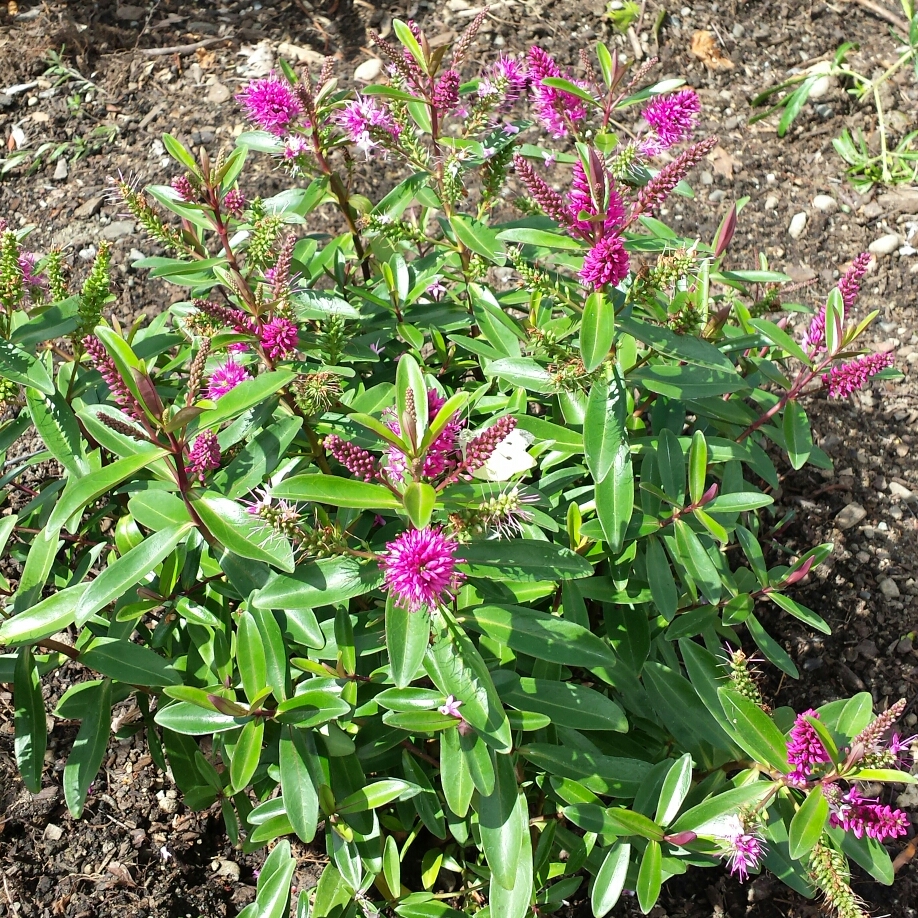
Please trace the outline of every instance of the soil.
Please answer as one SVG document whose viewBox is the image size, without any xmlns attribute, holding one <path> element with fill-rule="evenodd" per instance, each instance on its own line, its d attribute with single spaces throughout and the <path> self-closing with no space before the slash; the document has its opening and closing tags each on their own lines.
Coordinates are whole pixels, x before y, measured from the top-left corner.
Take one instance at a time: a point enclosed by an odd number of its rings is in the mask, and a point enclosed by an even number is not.
<svg viewBox="0 0 918 918">
<path fill-rule="evenodd" d="M 36 225 L 30 244 L 37 251 L 63 247 L 78 278 L 86 273 L 100 237 L 111 240 L 118 269 L 116 317 L 125 325 L 161 309 L 180 294 L 129 266 L 142 255 L 160 254 L 108 198 L 108 178 L 121 172 L 143 182 L 166 182 L 174 174 L 159 138 L 165 130 L 212 153 L 231 147 L 244 122 L 232 97 L 246 81 L 269 70 L 276 54 L 317 63 L 331 53 L 346 83 L 368 48 L 367 26 L 387 33 L 392 17 L 413 18 L 440 41 L 461 32 L 478 8 L 465 0 L 371 4 L 357 0 L 213 0 L 136 0 L 130 5 L 112 0 L 20 0 L 18 17 L 0 15 L 0 131 L 7 153 L 0 165 L 0 213 L 13 225 Z M 614 33 L 600 0 L 499 0 L 482 30 L 477 50 L 484 59 L 539 43 L 568 67 L 599 38 L 632 53 L 661 58 L 653 76 L 683 76 L 703 101 L 702 133 L 717 133 L 721 143 L 693 181 L 697 199 L 676 198 L 661 218 L 709 241 L 729 203 L 747 196 L 727 266 L 754 267 L 759 252 L 801 284 L 790 298 L 811 307 L 819 303 L 853 257 L 886 234 L 918 232 L 918 189 L 901 186 L 856 194 L 831 143 L 844 127 L 861 129 L 876 148 L 874 110 L 857 106 L 835 80 L 805 106 L 785 138 L 776 136 L 777 115 L 749 126 L 750 98 L 789 74 L 831 56 L 845 40 L 858 43 L 851 64 L 861 73 L 874 76 L 895 61 L 897 44 L 885 22 L 858 2 L 735 0 L 672 4 L 655 33 L 662 0 L 647 1 L 631 38 Z M 793 595 L 825 618 L 834 631 L 826 638 L 776 610 L 761 613 L 801 670 L 800 681 L 768 678 L 770 704 L 815 705 L 857 691 L 870 691 L 879 710 L 902 696 L 911 700 L 904 722 L 914 728 L 918 695 L 918 441 L 917 254 L 904 247 L 902 253 L 880 254 L 863 284 L 856 315 L 880 312 L 864 343 L 874 349 L 895 350 L 902 381 L 878 383 L 849 402 L 820 399 L 810 406 L 816 440 L 835 462 L 832 472 L 786 470 L 778 493 L 774 551 L 801 551 L 819 542 L 834 542 L 833 554 Z M 200 916 L 230 918 L 252 899 L 260 855 L 241 857 L 227 841 L 218 813 L 190 813 L 146 752 L 142 732 L 113 744 L 81 820 L 71 820 L 62 801 L 61 770 L 76 729 L 67 722 L 54 723 L 43 792 L 34 798 L 18 783 L 13 762 L 10 694 L 0 691 L 0 916 Z M 695 871 L 666 885 L 652 918 L 772 918 L 821 914 L 818 904 L 795 895 L 765 874 L 742 887 L 723 872 Z M 918 871 L 914 861 L 905 864 L 890 889 L 857 875 L 854 888 L 878 914 L 907 918 L 916 914 Z M 892 134 L 914 122 L 918 84 L 904 67 L 881 94 Z M 276 194 L 285 180 L 265 157 L 253 156 L 245 190 L 249 196 Z M 711 70 L 689 51 L 694 32 L 707 29 L 732 66 Z M 322 853 L 300 846 L 297 885 L 311 887 L 322 865 Z M 49 710 L 75 673 L 64 671 L 45 688 Z M 46 72 L 51 51 L 78 76 Z M 854 503 L 864 511 L 849 529 L 837 515 Z M 812 203 L 816 195 L 830 195 L 837 205 L 821 211 Z M 613 914 L 638 915 L 637 903 L 625 899 Z M 806 214 L 802 235 L 789 235 L 791 218 Z M 574 898 L 569 916 L 590 915 L 589 906 Z M 909 840 L 889 846 L 894 857 Z"/>
</svg>

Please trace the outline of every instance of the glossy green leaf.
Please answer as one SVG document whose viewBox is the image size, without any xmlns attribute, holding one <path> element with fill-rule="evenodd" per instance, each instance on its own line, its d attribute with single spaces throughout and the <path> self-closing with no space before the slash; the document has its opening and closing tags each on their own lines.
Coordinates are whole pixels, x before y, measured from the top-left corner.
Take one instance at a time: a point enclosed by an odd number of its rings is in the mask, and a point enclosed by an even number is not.
<svg viewBox="0 0 918 918">
<path fill-rule="evenodd" d="M 26 611 L 7 618 L 0 622 L 0 644 L 12 646 L 39 641 L 69 627 L 74 621 L 76 607 L 81 597 L 89 587 L 89 583 L 81 583 L 57 592 L 39 602 Z"/>
<path fill-rule="evenodd" d="M 256 592 L 253 598 L 254 605 L 261 608 L 280 609 L 309 609 L 342 602 L 354 597 L 366 594 L 382 585 L 384 576 L 379 566 L 374 562 L 366 563 L 345 556 L 306 562 L 298 565 L 291 577 L 282 575 L 272 579 L 269 584 Z"/>
<path fill-rule="evenodd" d="M 397 687 L 403 689 L 410 685 L 421 667 L 427 649 L 430 632 L 430 622 L 426 611 L 412 612 L 395 602 L 394 595 L 390 592 L 387 597 L 385 617 L 386 641 L 392 677 Z"/>
<path fill-rule="evenodd" d="M 452 812 L 462 819 L 466 816 L 475 787 L 468 765 L 460 744 L 460 735 L 457 729 L 443 731 L 440 740 L 440 782 L 446 802 Z"/>
<path fill-rule="evenodd" d="M 494 883 L 492 866 L 492 882 L 489 888 L 489 898 L 492 918 L 525 918 L 532 914 L 533 870 L 533 859 L 530 834 L 528 828 L 528 810 L 525 795 L 519 794 L 516 803 L 516 820 L 522 827 L 519 837 L 520 844 L 517 851 L 511 853 L 511 858 L 516 867 L 516 881 L 509 890 L 502 882 Z"/>
<path fill-rule="evenodd" d="M 478 807 L 482 849 L 494 879 L 507 890 L 513 890 L 517 877 L 521 839 L 521 835 L 529 830 L 526 822 L 518 818 L 520 814 L 517 804 L 519 792 L 515 771 L 510 756 L 498 755 L 495 764 L 496 779 L 493 792 L 489 795 L 480 797 Z"/>
<path fill-rule="evenodd" d="M 230 765 L 230 781 L 235 793 L 247 788 L 258 766 L 261 757 L 264 734 L 264 720 L 252 720 L 245 724 L 233 749 Z"/>
<path fill-rule="evenodd" d="M 40 679 L 30 647 L 22 647 L 16 657 L 13 683 L 14 697 L 14 727 L 15 733 L 14 746 L 16 762 L 23 782 L 31 793 L 36 794 L 40 792 L 45 753 L 47 745 L 47 726 Z"/>
<path fill-rule="evenodd" d="M 813 445 L 812 433 L 806 412 L 796 399 L 792 399 L 786 404 L 783 415 L 783 431 L 789 459 L 792 466 L 795 470 L 801 469 L 807 461 L 812 451 Z"/>
<path fill-rule="evenodd" d="M 608 357 L 615 335 L 615 311 L 613 303 L 600 291 L 593 291 L 587 298 L 584 305 L 580 331 L 580 342 L 581 356 L 585 370 L 589 373 L 596 369 Z"/>
<path fill-rule="evenodd" d="M 83 720 L 64 768 L 63 777 L 64 796 L 69 811 L 74 818 L 79 818 L 82 813 L 89 787 L 100 769 L 107 747 L 110 733 L 112 684 L 107 678 L 96 687 L 96 696 L 94 703 L 87 705 L 87 715 Z"/>
<path fill-rule="evenodd" d="M 826 826 L 829 814 L 829 805 L 820 787 L 815 787 L 808 794 L 802 805 L 795 814 L 790 824 L 788 833 L 789 851 L 791 857 L 795 859 L 801 859 L 810 852 L 821 836 Z"/>
<path fill-rule="evenodd" d="M 75 612 L 76 623 L 80 628 L 94 614 L 132 589 L 143 584 L 148 576 L 175 548 L 194 527 L 191 522 L 175 526 L 154 533 L 112 563 L 90 584 L 77 605 Z"/>
<path fill-rule="evenodd" d="M 27 388 L 26 393 L 26 401 L 33 423 L 47 449 L 67 471 L 71 478 L 77 478 L 89 473 L 89 467 L 86 461 L 84 444 L 76 418 L 71 408 L 59 393 L 47 395 L 34 388 Z"/>
<path fill-rule="evenodd" d="M 555 543 L 531 540 L 496 541 L 495 540 L 469 542 L 462 545 L 457 553 L 461 560 L 459 569 L 471 577 L 529 582 L 536 581 L 577 579 L 590 576 L 593 569 L 589 562 L 571 550 Z"/>
<path fill-rule="evenodd" d="M 226 731 L 243 725 L 246 719 L 223 714 L 215 710 L 208 710 L 190 702 L 181 701 L 161 708 L 157 712 L 154 719 L 161 726 L 183 735 L 203 735 Z"/>
<path fill-rule="evenodd" d="M 521 747 L 518 752 L 539 768 L 545 769 L 551 774 L 574 779 L 595 793 L 618 797 L 633 797 L 651 768 L 647 762 L 629 758 L 608 756 L 584 750 L 541 743 L 531 743 Z"/>
<path fill-rule="evenodd" d="M 28 388 L 33 388 L 49 397 L 53 397 L 56 392 L 55 386 L 42 362 L 29 353 L 8 340 L 0 339 L 0 377 Z"/>
<path fill-rule="evenodd" d="M 597 482 L 604 480 L 613 468 L 620 452 L 628 446 L 625 440 L 623 407 L 625 395 L 618 386 L 612 387 L 604 380 L 596 380 L 591 388 L 583 428 L 584 449 L 587 465 Z M 609 403 L 610 394 L 615 396 L 611 407 Z"/>
<path fill-rule="evenodd" d="M 692 758 L 690 754 L 686 753 L 674 762 L 667 773 L 662 786 L 657 806 L 655 820 L 659 825 L 668 826 L 676 817 L 691 787 L 692 779 Z"/>
<path fill-rule="evenodd" d="M 626 881 L 631 851 L 630 843 L 617 843 L 609 849 L 597 874 L 592 888 L 591 899 L 592 910 L 595 918 L 602 918 L 614 908 L 620 897 Z"/>
<path fill-rule="evenodd" d="M 142 686 L 157 686 L 176 685 L 182 682 L 180 674 L 173 669 L 169 662 L 148 647 L 126 640 L 111 638 L 97 638 L 88 648 L 80 654 L 80 660 L 84 665 L 120 682 Z"/>
<path fill-rule="evenodd" d="M 600 522 L 603 533 L 611 551 L 615 553 L 621 550 L 634 507 L 634 475 L 629 446 L 624 440 L 617 450 L 611 470 L 604 479 L 595 483 L 594 490 L 597 516 Z"/>
<path fill-rule="evenodd" d="M 244 609 L 239 617 L 235 654 L 246 698 L 251 704 L 267 686 L 267 663 L 263 639 L 252 614 Z"/>
<path fill-rule="evenodd" d="M 735 741 L 756 760 L 784 774 L 790 770 L 787 759 L 785 739 L 772 720 L 761 708 L 735 690 L 723 685 L 717 691 L 725 716 L 731 725 Z"/>
<path fill-rule="evenodd" d="M 422 529 L 429 524 L 437 499 L 437 493 L 431 485 L 425 482 L 411 482 L 406 489 L 403 498 L 404 507 L 409 519 L 415 528 Z"/>
<path fill-rule="evenodd" d="M 379 808 L 397 799 L 408 799 L 419 792 L 417 787 L 405 781 L 397 779 L 384 779 L 359 789 L 337 804 L 337 812 L 341 814 L 356 813 Z"/>
<path fill-rule="evenodd" d="M 676 547 L 678 551 L 678 559 L 685 567 L 692 579 L 708 601 L 712 603 L 718 602 L 722 594 L 722 586 L 719 574 L 698 536 L 683 519 L 678 519 L 674 524 Z"/>
<path fill-rule="evenodd" d="M 639 870 L 636 888 L 638 903 L 643 914 L 650 912 L 657 900 L 662 886 L 662 849 L 660 843 L 656 841 L 649 841 L 643 854 Z"/>
<path fill-rule="evenodd" d="M 318 765 L 314 761 L 315 754 L 303 731 L 286 725 L 282 730 L 279 745 L 280 781 L 284 799 L 285 811 L 296 834 L 304 843 L 310 843 L 314 839 L 318 822 L 319 802 L 312 776 Z"/>
<path fill-rule="evenodd" d="M 402 509 L 402 500 L 387 488 L 381 485 L 329 475 L 315 474 L 297 475 L 281 482 L 272 489 L 272 494 L 279 499 L 297 500 L 328 504 L 334 506 L 368 510 L 395 509 Z"/>
<path fill-rule="evenodd" d="M 490 362 L 485 369 L 486 376 L 495 376 L 511 385 L 521 387 L 535 393 L 550 393 L 555 391 L 556 387 L 554 380 L 548 370 L 531 358 L 521 357 L 507 357 Z"/>
</svg>

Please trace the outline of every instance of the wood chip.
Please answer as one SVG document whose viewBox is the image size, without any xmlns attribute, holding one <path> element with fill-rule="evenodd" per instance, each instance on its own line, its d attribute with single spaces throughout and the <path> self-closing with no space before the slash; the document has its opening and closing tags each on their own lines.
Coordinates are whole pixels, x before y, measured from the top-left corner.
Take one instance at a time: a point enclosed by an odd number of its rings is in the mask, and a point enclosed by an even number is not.
<svg viewBox="0 0 918 918">
<path fill-rule="evenodd" d="M 712 70 L 720 70 L 731 69 L 735 66 L 730 59 L 722 53 L 716 42 L 714 34 L 704 29 L 693 32 L 690 50 L 693 55 L 700 59 L 705 66 Z"/>
</svg>

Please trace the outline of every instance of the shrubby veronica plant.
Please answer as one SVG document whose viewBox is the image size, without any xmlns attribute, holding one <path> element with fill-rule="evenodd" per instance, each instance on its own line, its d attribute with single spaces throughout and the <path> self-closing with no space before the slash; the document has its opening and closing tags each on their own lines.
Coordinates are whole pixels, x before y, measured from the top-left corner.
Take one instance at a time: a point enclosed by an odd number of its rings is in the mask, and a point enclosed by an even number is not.
<svg viewBox="0 0 918 918">
<path fill-rule="evenodd" d="M 910 782 L 909 738 L 888 738 L 902 704 L 875 717 L 869 693 L 798 713 L 765 705 L 748 648 L 793 678 L 797 668 L 761 620 L 770 605 L 825 633 L 825 622 L 785 593 L 829 553 L 829 545 L 770 562 L 776 463 L 830 465 L 812 438 L 802 401 L 820 391 L 843 396 L 889 366 L 887 355 L 857 355 L 858 326 L 845 321 L 868 263 L 858 258 L 801 337 L 788 330 L 779 272 L 723 268 L 740 205 L 728 212 L 712 242 L 679 235 L 654 216 L 715 141 L 692 141 L 699 98 L 675 80 L 648 88 L 601 43 L 576 80 L 538 47 L 523 61 L 501 57 L 468 83 L 460 77 L 483 12 L 453 48 L 432 48 L 414 25 L 394 22 L 398 46 L 377 38 L 389 79 L 356 95 L 339 90 L 327 65 L 316 80 L 288 69 L 250 85 L 237 97 L 256 126 L 225 159 L 196 158 L 168 134 L 164 142 L 181 169 L 170 186 L 116 185 L 127 209 L 169 253 L 138 263 L 189 292 L 151 322 L 125 329 L 107 316 L 110 253 L 103 247 L 80 291 L 68 289 L 59 252 L 39 261 L 5 228 L 0 255 L 4 450 L 34 426 L 47 450 L 6 464 L 7 508 L 0 535 L 19 582 L 5 582 L 0 679 L 15 684 L 16 757 L 26 786 L 40 789 L 47 740 L 41 677 L 63 666 L 71 683 L 53 713 L 82 723 L 62 776 L 67 806 L 78 817 L 107 748 L 114 707 L 119 738 L 144 729 L 153 760 L 174 779 L 191 809 L 221 808 L 231 840 L 246 852 L 273 844 L 245 917 L 286 915 L 294 862 L 286 836 L 323 840 L 329 860 L 316 889 L 298 893 L 297 915 L 515 916 L 548 913 L 587 891 L 600 917 L 629 889 L 647 913 L 669 877 L 726 861 L 741 880 L 765 867 L 807 897 L 820 892 L 843 917 L 864 914 L 849 885 L 848 858 L 888 884 L 893 870 L 883 843 L 906 832 L 907 816 L 875 799 L 885 782 Z M 271 200 L 246 200 L 244 164 L 253 150 L 273 155 L 293 186 Z M 408 176 L 376 203 L 353 191 L 365 161 L 403 167 Z M 52 457 L 61 467 L 34 490 L 18 482 L 24 468 Z M 640 106 L 644 128 L 626 142 L 609 129 Z M 318 212 L 341 221 L 338 236 L 319 229 Z M 563 141 L 556 150 L 525 141 L 548 135 Z"/>
</svg>

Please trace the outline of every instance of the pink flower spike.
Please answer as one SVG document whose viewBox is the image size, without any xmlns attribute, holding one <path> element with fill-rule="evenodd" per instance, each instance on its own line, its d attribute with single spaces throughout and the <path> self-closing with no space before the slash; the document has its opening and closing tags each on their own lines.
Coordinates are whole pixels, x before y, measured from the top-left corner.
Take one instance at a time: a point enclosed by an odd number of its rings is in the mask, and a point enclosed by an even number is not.
<svg viewBox="0 0 918 918">
<path fill-rule="evenodd" d="M 814 709 L 810 709 L 797 716 L 794 724 L 789 733 L 787 744 L 788 762 L 796 768 L 790 773 L 796 782 L 810 774 L 813 765 L 827 763 L 831 761 L 830 757 L 814 727 L 806 717 L 820 718 L 818 714 Z"/>
<path fill-rule="evenodd" d="M 231 359 L 216 369 L 211 376 L 209 381 L 206 395 L 208 399 L 217 400 L 235 387 L 244 380 L 252 378 L 248 371 L 241 365 Z"/>
<path fill-rule="evenodd" d="M 280 138 L 286 133 L 290 125 L 301 112 L 301 106 L 296 94 L 287 82 L 279 79 L 272 74 L 269 78 L 257 80 L 251 83 L 240 93 L 236 96 L 236 100 L 245 108 L 248 118 L 264 130 Z"/>
<path fill-rule="evenodd" d="M 387 550 L 381 561 L 387 587 L 393 594 L 397 603 L 412 612 L 417 612 L 426 607 L 435 607 L 451 596 L 451 592 L 459 586 L 463 576 L 456 570 L 455 553 L 459 546 L 454 540 L 444 535 L 440 529 L 426 527 L 406 531 L 387 545 Z"/>
<path fill-rule="evenodd" d="M 401 129 L 388 111 L 373 97 L 358 96 L 337 112 L 333 119 L 356 147 L 362 151 L 368 160 L 374 150 L 388 139 L 398 139 Z"/>
<path fill-rule="evenodd" d="M 462 715 L 458 709 L 462 705 L 461 701 L 457 700 L 454 696 L 450 694 L 443 705 L 438 708 L 437 711 L 445 716 L 451 716 L 462 720 Z"/>
<path fill-rule="evenodd" d="M 298 330 L 296 325 L 289 319 L 278 317 L 273 319 L 263 327 L 260 333 L 260 340 L 266 354 L 270 360 L 284 359 L 296 350 L 298 342 Z"/>
<path fill-rule="evenodd" d="M 652 136 L 646 138 L 639 144 L 638 151 L 647 156 L 654 156 L 691 137 L 695 127 L 700 110 L 700 101 L 694 90 L 687 89 L 671 95 L 657 97 L 648 104 L 644 110 L 643 115 L 651 128 Z"/>
<path fill-rule="evenodd" d="M 223 198 L 223 208 L 230 214 L 238 218 L 242 215 L 247 203 L 244 194 L 237 189 L 230 189 Z"/>
<path fill-rule="evenodd" d="M 589 89 L 585 84 L 572 79 L 561 71 L 554 59 L 542 49 L 533 45 L 529 51 L 528 63 L 531 81 L 530 88 L 535 109 L 539 118 L 554 137 L 561 137 L 569 134 L 569 126 L 585 119 L 586 115 L 585 103 L 581 98 L 553 87 L 543 85 L 542 80 L 548 78 L 563 78 L 584 89 Z"/>
<path fill-rule="evenodd" d="M 872 257 L 870 253 L 860 253 L 853 261 L 850 267 L 842 277 L 837 285 L 842 294 L 843 301 L 846 309 L 851 309 L 858 295 L 861 281 L 870 265 Z"/>
<path fill-rule="evenodd" d="M 284 151 L 283 155 L 285 159 L 294 159 L 301 155 L 306 153 L 310 149 L 308 141 L 299 134 L 294 134 L 287 138 L 285 142 Z"/>
<path fill-rule="evenodd" d="M 204 431 L 194 441 L 189 451 L 189 463 L 185 471 L 196 476 L 203 485 L 205 478 L 205 473 L 220 468 L 221 454 L 216 434 L 212 431 Z"/>
<path fill-rule="evenodd" d="M 598 289 L 605 285 L 617 286 L 629 273 L 629 257 L 619 236 L 611 235 L 603 238 L 592 247 L 586 256 L 579 276 L 584 284 Z"/>
<path fill-rule="evenodd" d="M 840 366 L 832 367 L 828 374 L 823 375 L 823 381 L 827 388 L 830 398 L 844 398 L 863 388 L 868 379 L 892 365 L 895 359 L 892 351 L 864 355 Z"/>
</svg>

